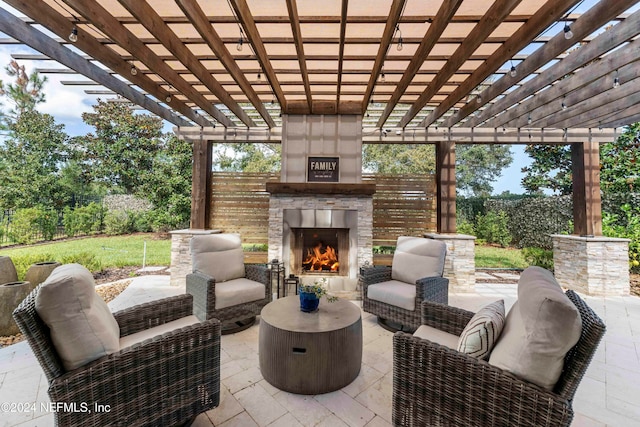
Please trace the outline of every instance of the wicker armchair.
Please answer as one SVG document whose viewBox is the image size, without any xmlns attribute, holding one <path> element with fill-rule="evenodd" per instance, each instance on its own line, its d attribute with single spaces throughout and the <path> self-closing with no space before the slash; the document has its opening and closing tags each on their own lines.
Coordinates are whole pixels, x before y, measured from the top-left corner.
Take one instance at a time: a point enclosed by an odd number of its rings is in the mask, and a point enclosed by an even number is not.
<svg viewBox="0 0 640 427">
<path fill-rule="evenodd" d="M 425 426 L 429 425 L 450 426 L 470 425 L 477 426 L 516 426 L 547 427 L 569 426 L 573 418 L 572 399 L 605 331 L 605 324 L 577 294 L 570 290 L 565 293 L 581 314 L 582 332 L 577 344 L 566 354 L 561 375 L 552 392 L 523 380 L 484 361 L 441 345 L 400 332 L 396 333 L 393 340 L 394 354 L 392 419 L 395 426 Z M 474 313 L 453 307 L 426 301 L 422 303 L 423 324 L 458 336 Z"/>
<path fill-rule="evenodd" d="M 420 326 L 421 322 L 420 307 L 423 300 L 432 301 L 447 304 L 448 300 L 448 289 L 449 279 L 442 277 L 446 252 L 446 246 L 444 242 L 431 239 L 401 236 L 398 240 L 392 266 L 378 266 L 361 269 L 360 282 L 362 291 L 363 311 L 378 315 L 378 320 L 380 325 L 392 331 L 402 330 L 406 332 L 412 332 Z M 399 301 L 403 301 L 403 306 L 399 305 Z"/>
<path fill-rule="evenodd" d="M 201 320 L 216 318 L 222 323 L 222 334 L 233 333 L 246 329 L 252 325 L 263 307 L 272 301 L 271 281 L 270 270 L 264 265 L 245 264 L 239 235 L 233 234 L 194 235 L 190 243 L 194 271 L 186 276 L 186 292 L 194 296 L 194 314 Z"/>
<path fill-rule="evenodd" d="M 102 357 L 74 370 L 66 371 L 54 347 L 48 327 L 36 312 L 35 303 L 41 285 L 29 294 L 12 314 L 42 367 L 49 381 L 48 393 L 52 402 L 68 404 L 69 409 L 61 408 L 54 413 L 56 426 L 104 426 L 108 425 L 137 426 L 164 426 L 181 425 L 193 419 L 199 414 L 219 405 L 220 385 L 220 323 L 216 320 L 198 323 L 168 332 Z M 192 297 L 188 294 L 139 305 L 114 313 L 122 337 L 192 315 Z M 85 412 L 82 405 L 88 405 Z"/>
</svg>

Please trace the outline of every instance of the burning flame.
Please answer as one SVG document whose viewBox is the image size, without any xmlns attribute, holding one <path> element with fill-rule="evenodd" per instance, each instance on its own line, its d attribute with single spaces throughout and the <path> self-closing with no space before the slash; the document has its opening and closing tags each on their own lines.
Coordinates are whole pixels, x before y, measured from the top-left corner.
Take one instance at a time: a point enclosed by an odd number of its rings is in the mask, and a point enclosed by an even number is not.
<svg viewBox="0 0 640 427">
<path fill-rule="evenodd" d="M 319 243 L 313 248 L 309 248 L 307 251 L 307 258 L 301 263 L 311 271 L 319 271 L 323 270 L 338 271 L 339 265 L 336 250 L 330 246 L 326 246 L 323 251 L 323 243 Z"/>
</svg>

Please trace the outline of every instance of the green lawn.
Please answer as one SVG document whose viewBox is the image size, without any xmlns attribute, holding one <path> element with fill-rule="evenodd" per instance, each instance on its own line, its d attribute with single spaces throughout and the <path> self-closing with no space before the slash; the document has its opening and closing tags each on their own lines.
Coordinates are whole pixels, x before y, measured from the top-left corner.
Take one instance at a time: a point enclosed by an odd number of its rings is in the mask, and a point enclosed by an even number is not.
<svg viewBox="0 0 640 427">
<path fill-rule="evenodd" d="M 528 265 L 523 256 L 521 250 L 513 248 L 505 248 L 489 246 L 483 246 L 475 245 L 475 258 L 476 268 L 526 268 Z"/>
</svg>

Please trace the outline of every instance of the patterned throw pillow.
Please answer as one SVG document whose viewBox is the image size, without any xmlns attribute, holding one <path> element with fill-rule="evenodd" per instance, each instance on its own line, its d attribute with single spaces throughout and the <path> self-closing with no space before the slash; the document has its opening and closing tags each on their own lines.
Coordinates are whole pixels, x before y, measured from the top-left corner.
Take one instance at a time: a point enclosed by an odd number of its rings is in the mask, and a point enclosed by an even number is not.
<svg viewBox="0 0 640 427">
<path fill-rule="evenodd" d="M 457 350 L 480 359 L 486 359 L 489 355 L 503 328 L 505 317 L 505 309 L 503 299 L 487 305 L 478 311 L 471 319 L 464 329 L 459 338 Z"/>
</svg>

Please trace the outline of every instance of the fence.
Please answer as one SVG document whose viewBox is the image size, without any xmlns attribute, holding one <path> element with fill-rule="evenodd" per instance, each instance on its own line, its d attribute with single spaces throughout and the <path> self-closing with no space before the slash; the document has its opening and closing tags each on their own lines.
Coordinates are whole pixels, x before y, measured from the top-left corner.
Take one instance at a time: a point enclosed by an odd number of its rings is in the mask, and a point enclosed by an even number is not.
<svg viewBox="0 0 640 427">
<path fill-rule="evenodd" d="M 389 175 L 363 174 L 363 181 L 376 183 L 376 192 L 373 198 L 374 217 L 373 222 L 374 245 L 393 245 L 399 235 L 414 235 L 436 230 L 435 205 L 435 179 L 433 175 Z M 269 194 L 266 190 L 266 181 L 271 180 L 279 180 L 279 173 L 249 173 L 215 172 L 212 175 L 212 194 L 210 210 L 210 223 L 212 228 L 242 234 L 244 243 L 267 244 L 269 206 Z"/>
</svg>

